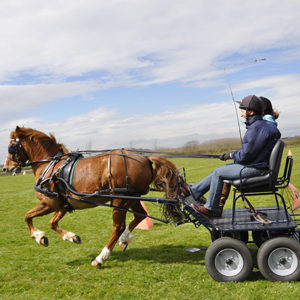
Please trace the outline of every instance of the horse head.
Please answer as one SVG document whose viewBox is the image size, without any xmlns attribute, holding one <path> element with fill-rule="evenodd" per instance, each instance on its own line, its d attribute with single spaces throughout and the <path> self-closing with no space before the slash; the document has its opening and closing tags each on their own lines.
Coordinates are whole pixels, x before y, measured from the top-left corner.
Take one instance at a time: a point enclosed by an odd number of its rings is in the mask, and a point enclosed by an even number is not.
<svg viewBox="0 0 300 300">
<path fill-rule="evenodd" d="M 25 152 L 23 148 L 19 138 L 16 133 L 19 128 L 20 127 L 17 127 L 15 132 L 12 132 L 11 135 L 10 143 L 8 146 L 8 153 L 3 167 L 3 171 L 8 175 L 10 174 L 12 175 L 16 175 L 20 173 L 25 162 L 28 157 Z M 24 151 L 19 151 L 21 149 Z"/>
<path fill-rule="evenodd" d="M 3 172 L 4 172 L 8 175 L 14 175 L 12 176 L 19 174 L 21 172 L 22 168 L 18 163 L 18 162 L 11 160 L 12 159 L 12 155 L 8 154 L 8 156 L 5 161 L 3 168 Z"/>
<path fill-rule="evenodd" d="M 57 143 L 55 137 L 51 134 L 49 136 L 39 131 L 29 128 L 21 127 L 17 126 L 15 131 L 11 132 L 10 137 L 10 143 L 8 146 L 8 153 L 7 158 L 4 165 L 3 170 L 6 174 L 10 174 L 14 175 L 20 173 L 23 166 L 30 165 L 36 161 L 45 159 L 50 158 L 57 154 L 58 151 L 62 151 L 64 153 L 68 153 L 68 149 L 62 144 Z"/>
</svg>

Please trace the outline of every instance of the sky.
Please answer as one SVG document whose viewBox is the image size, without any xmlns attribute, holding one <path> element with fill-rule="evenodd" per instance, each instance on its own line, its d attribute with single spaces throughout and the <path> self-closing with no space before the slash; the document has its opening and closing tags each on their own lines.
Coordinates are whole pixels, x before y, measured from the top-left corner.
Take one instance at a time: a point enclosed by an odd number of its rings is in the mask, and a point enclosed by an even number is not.
<svg viewBox="0 0 300 300">
<path fill-rule="evenodd" d="M 216 139 L 234 137 L 239 138 L 238 123 L 244 135 L 245 128 L 234 100 L 239 100 L 248 95 L 264 96 L 271 100 L 274 108 L 281 112 L 278 122 L 283 137 L 300 135 L 299 101 L 300 91 L 300 0 L 267 0 L 261 1 L 217 0 L 112 0 L 108 1 L 90 0 L 14 1 L 2 0 L 0 6 L 0 99 L 1 107 L 0 130 L 0 162 L 5 161 L 10 133 L 18 126 L 33 128 L 46 133 L 53 133 L 58 141 L 65 144 L 69 150 L 85 150 L 89 144 L 93 150 L 113 149 L 122 147 L 147 148 L 163 147 L 168 148 L 179 147 L 190 141 L 203 142 Z"/>
</svg>

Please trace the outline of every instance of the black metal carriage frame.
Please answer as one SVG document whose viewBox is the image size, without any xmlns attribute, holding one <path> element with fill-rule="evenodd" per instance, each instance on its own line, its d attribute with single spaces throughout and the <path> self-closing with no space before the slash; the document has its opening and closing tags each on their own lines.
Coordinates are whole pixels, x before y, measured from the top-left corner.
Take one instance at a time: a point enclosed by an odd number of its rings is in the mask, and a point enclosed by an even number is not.
<svg viewBox="0 0 300 300">
<path fill-rule="evenodd" d="M 284 145 L 283 140 L 278 140 L 270 156 L 269 167 L 267 174 L 260 176 L 249 178 L 240 179 L 232 181 L 225 181 L 233 186 L 233 203 L 232 208 L 224 210 L 221 218 L 209 219 L 194 211 L 192 207 L 188 203 L 182 208 L 187 217 L 198 227 L 202 225 L 208 229 L 211 235 L 213 241 L 219 237 L 228 236 L 243 236 L 243 240 L 248 243 L 259 243 L 263 242 L 255 232 L 260 232 L 268 238 L 273 237 L 275 232 L 283 231 L 287 232 L 292 236 L 299 241 L 299 231 L 296 229 L 297 225 L 295 216 L 291 211 L 289 212 L 284 197 L 278 192 L 288 187 L 292 171 L 293 163 L 293 156 L 287 156 L 283 174 L 281 177 L 278 177 Z M 248 197 L 266 196 L 273 195 L 275 199 L 276 206 L 254 208 L 248 200 Z M 241 199 L 251 207 L 247 208 L 236 208 L 236 202 Z M 249 231 L 254 232 L 255 240 L 250 242 L 245 237 L 245 233 Z M 282 207 L 279 200 L 281 200 Z"/>
<path fill-rule="evenodd" d="M 297 227 L 299 219 L 292 209 L 291 205 L 287 206 L 284 197 L 279 192 L 289 187 L 293 163 L 293 156 L 287 155 L 283 176 L 278 177 L 284 145 L 283 140 L 278 140 L 275 145 L 270 156 L 268 174 L 256 177 L 235 180 L 226 182 L 233 186 L 234 195 L 232 208 L 224 210 L 221 218 L 209 219 L 198 213 L 186 202 L 183 211 L 187 218 L 197 227 L 202 225 L 210 232 L 213 243 L 207 249 L 205 257 L 206 268 L 211 277 L 218 281 L 243 281 L 249 277 L 254 266 L 253 254 L 246 244 L 255 243 L 259 248 L 257 255 L 257 265 L 261 273 L 269 281 L 294 281 L 300 279 L 300 231 Z M 265 207 L 253 207 L 247 197 L 274 195 L 276 205 Z M 240 198 L 250 206 L 236 209 L 236 203 Z M 249 241 L 248 231 L 252 231 L 252 241 Z"/>
</svg>

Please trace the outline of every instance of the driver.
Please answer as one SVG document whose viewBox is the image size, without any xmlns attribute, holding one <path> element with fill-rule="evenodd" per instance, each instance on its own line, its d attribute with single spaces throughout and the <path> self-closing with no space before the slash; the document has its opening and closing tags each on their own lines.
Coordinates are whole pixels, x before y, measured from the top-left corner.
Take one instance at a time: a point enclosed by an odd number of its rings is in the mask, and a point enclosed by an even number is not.
<svg viewBox="0 0 300 300">
<path fill-rule="evenodd" d="M 220 160 L 233 159 L 233 163 L 228 164 L 217 168 L 210 174 L 202 180 L 192 185 L 184 183 L 182 189 L 183 193 L 187 196 L 192 195 L 195 200 L 199 200 L 206 192 L 210 191 L 205 206 L 199 206 L 191 203 L 194 210 L 209 218 L 213 217 L 214 212 L 218 211 L 223 185 L 223 180 L 234 180 L 240 178 L 240 171 L 246 166 L 262 163 L 268 164 L 270 154 L 277 140 L 281 137 L 281 133 L 272 122 L 266 122 L 262 117 L 264 109 L 263 101 L 255 95 L 250 95 L 237 102 L 241 111 L 241 117 L 245 118 L 246 130 L 242 143 L 241 148 L 234 151 L 229 151 L 221 155 Z M 248 167 L 243 170 L 242 174 L 242 178 L 246 178 L 263 175 L 267 170 L 267 166 L 260 166 L 258 167 Z"/>
</svg>

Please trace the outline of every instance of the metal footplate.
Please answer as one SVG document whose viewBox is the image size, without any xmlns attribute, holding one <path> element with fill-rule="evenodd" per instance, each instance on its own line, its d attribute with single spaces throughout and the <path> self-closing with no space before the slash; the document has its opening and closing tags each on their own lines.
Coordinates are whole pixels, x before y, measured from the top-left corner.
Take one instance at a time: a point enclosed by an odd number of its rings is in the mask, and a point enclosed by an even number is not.
<svg viewBox="0 0 300 300">
<path fill-rule="evenodd" d="M 202 225 L 206 228 L 211 232 L 212 228 L 213 230 L 214 228 L 210 222 L 210 220 L 201 214 L 197 213 L 190 205 L 185 205 L 182 210 L 182 211 L 186 217 L 190 220 L 190 222 L 194 223 L 195 227 L 197 228 L 201 226 Z"/>
</svg>

